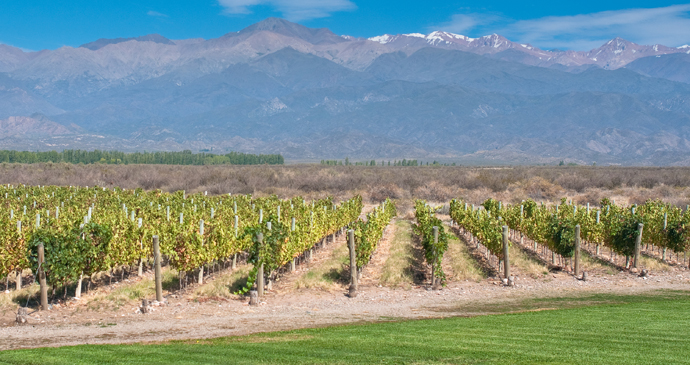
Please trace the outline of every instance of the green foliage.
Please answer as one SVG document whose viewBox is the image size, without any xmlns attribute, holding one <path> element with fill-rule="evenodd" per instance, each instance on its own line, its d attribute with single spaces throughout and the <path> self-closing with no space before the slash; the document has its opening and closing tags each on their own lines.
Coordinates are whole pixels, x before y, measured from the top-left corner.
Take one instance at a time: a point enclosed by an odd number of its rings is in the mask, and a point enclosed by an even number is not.
<svg viewBox="0 0 690 365">
<path fill-rule="evenodd" d="M 427 263 L 435 268 L 435 276 L 441 279 L 444 286 L 446 277 L 441 265 L 443 257 L 448 248 L 449 235 L 445 231 L 443 222 L 434 215 L 435 210 L 428 206 L 424 200 L 415 200 L 415 215 L 417 223 L 414 227 L 414 232 L 421 237 L 422 243 L 425 253 L 425 259 Z M 438 242 L 434 242 L 433 227 L 438 227 Z"/>
<path fill-rule="evenodd" d="M 100 187 L 12 186 L 0 186 L 0 243 L 0 278 L 14 271 L 31 268 L 36 269 L 36 248 L 40 242 L 45 246 L 47 272 L 51 282 L 60 284 L 74 280 L 82 272 L 86 275 L 124 265 L 131 265 L 152 256 L 152 236 L 159 236 L 161 252 L 168 260 L 172 268 L 184 272 L 193 271 L 206 264 L 228 259 L 238 252 L 248 251 L 251 257 L 261 257 L 268 270 L 273 270 L 312 247 L 319 240 L 356 220 L 361 213 L 362 199 L 358 196 L 336 205 L 331 198 L 308 202 L 299 197 L 288 200 L 281 200 L 274 196 L 256 199 L 250 196 L 207 196 L 201 193 L 188 195 L 181 191 L 170 194 L 157 191 L 106 189 Z M 259 230 L 265 235 L 265 245 L 257 245 L 253 239 Z M 272 230 L 268 232 L 266 226 L 267 221 L 272 221 Z M 291 219 L 295 218 L 295 231 L 291 230 Z M 40 227 L 34 222 L 40 213 Z"/>
<path fill-rule="evenodd" d="M 335 160 L 321 160 L 320 163 L 321 165 L 334 166 L 343 165 L 348 166 L 352 165 L 357 166 L 377 166 L 376 161 L 374 160 L 359 162 L 351 162 L 349 158 L 345 158 L 345 161 Z M 421 164 L 416 160 L 408 160 L 404 159 L 401 161 L 397 160 L 393 162 L 392 166 L 418 166 Z M 388 160 L 388 166 L 391 166 L 391 162 Z M 385 165 L 382 160 L 381 166 Z"/>
<path fill-rule="evenodd" d="M 367 214 L 366 221 L 360 220 L 356 221 L 353 226 L 354 229 L 356 258 L 358 270 L 362 268 L 370 261 L 371 257 L 383 235 L 385 229 L 388 225 L 391 219 L 397 215 L 396 205 L 388 198 L 384 203 L 371 212 Z"/>
<path fill-rule="evenodd" d="M 549 237 L 549 246 L 553 248 L 553 251 L 564 257 L 573 257 L 575 250 L 575 241 L 576 237 L 575 230 L 577 223 L 571 216 L 565 219 L 560 219 L 557 215 L 553 215 L 550 221 L 551 233 Z"/>
<path fill-rule="evenodd" d="M 485 201 L 484 201 L 482 205 L 485 209 L 486 211 L 491 213 L 492 215 L 496 217 L 500 216 L 499 208 L 500 204 L 500 202 L 492 198 L 490 198 Z"/>
<path fill-rule="evenodd" d="M 47 281 L 52 284 L 63 284 L 77 279 L 81 273 L 90 273 L 99 269 L 104 257 L 105 249 L 113 236 L 109 227 L 93 223 L 81 225 L 77 222 L 72 228 L 62 231 L 47 229 L 39 229 L 31 233 L 28 243 L 28 256 L 32 271 L 37 272 L 38 266 L 38 248 L 39 244 L 44 244 L 45 261 L 42 267 L 46 275 Z"/>
<path fill-rule="evenodd" d="M 607 242 L 610 248 L 611 248 L 618 253 L 629 257 L 634 255 L 635 244 L 638 234 L 638 226 L 641 221 L 639 216 L 627 215 L 619 215 L 612 220 L 612 228 L 611 235 Z"/>
<path fill-rule="evenodd" d="M 177 152 L 143 152 L 127 153 L 116 151 L 99 151 L 65 150 L 61 152 L 52 151 L 48 152 L 39 152 L 0 150 L 0 162 L 19 163 L 58 162 L 92 164 L 96 163 L 107 164 L 157 164 L 180 165 L 215 165 L 228 164 L 235 165 L 284 164 L 284 159 L 282 155 L 275 154 L 259 155 L 234 152 L 223 155 L 204 153 L 194 154 L 188 150 Z"/>
<path fill-rule="evenodd" d="M 361 196 L 357 196 L 336 206 L 330 198 L 320 200 L 314 203 L 313 206 L 305 204 L 301 199 L 293 199 L 289 204 L 279 203 L 282 209 L 280 219 L 277 213 L 277 206 L 272 206 L 267 209 L 273 212 L 262 221 L 245 228 L 239 239 L 250 241 L 250 245 L 245 248 L 249 255 L 248 262 L 254 265 L 247 282 L 247 286 L 237 293 L 246 293 L 254 284 L 257 278 L 256 274 L 259 266 L 264 265 L 264 273 L 267 275 L 286 264 L 291 260 L 310 249 L 319 241 L 357 220 L 363 207 Z M 292 232 L 291 221 L 286 217 L 282 217 L 284 211 L 291 211 L 301 217 L 296 219 L 295 230 Z M 268 228 L 267 222 L 271 222 L 271 229 Z M 258 239 L 260 232 L 263 240 Z"/>
<path fill-rule="evenodd" d="M 549 206 L 539 205 L 531 200 L 524 201 L 518 205 L 504 206 L 499 210 L 499 203 L 493 199 L 488 199 L 483 203 L 484 213 L 472 212 L 463 201 L 451 201 L 451 218 L 460 224 L 483 242 L 489 249 L 500 257 L 498 241 L 500 236 L 499 225 L 496 216 L 500 215 L 509 227 L 520 232 L 529 238 L 547 246 L 553 251 L 564 257 L 570 257 L 574 254 L 575 234 L 575 226 L 580 225 L 581 239 L 606 245 L 619 254 L 629 256 L 633 254 L 639 223 L 644 224 L 642 241 L 670 249 L 676 252 L 683 252 L 690 248 L 690 236 L 686 228 L 690 215 L 675 206 L 656 200 L 650 200 L 639 206 L 619 207 L 606 197 L 599 202 L 600 208 L 592 209 L 588 206 L 571 205 L 565 197 L 558 205 Z"/>
<path fill-rule="evenodd" d="M 487 247 L 492 254 L 496 255 L 499 259 L 503 259 L 503 242 L 502 225 L 506 222 L 498 219 L 498 201 L 489 198 L 484 204 L 489 210 L 480 210 L 474 211 L 463 201 L 454 199 L 450 205 L 450 215 L 454 222 L 462 226 L 480 241 L 483 245 Z M 502 207 L 501 214 L 506 214 L 506 207 Z M 494 211 L 493 215 L 490 210 Z"/>
</svg>

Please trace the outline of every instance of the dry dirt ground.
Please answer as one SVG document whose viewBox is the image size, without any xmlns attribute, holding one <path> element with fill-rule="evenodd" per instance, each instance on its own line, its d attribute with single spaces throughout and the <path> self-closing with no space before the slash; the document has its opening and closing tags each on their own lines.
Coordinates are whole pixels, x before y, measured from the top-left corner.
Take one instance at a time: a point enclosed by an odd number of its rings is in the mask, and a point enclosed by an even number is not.
<svg viewBox="0 0 690 365">
<path fill-rule="evenodd" d="M 348 298 L 345 259 L 347 253 L 344 237 L 340 236 L 315 252 L 311 261 L 299 264 L 295 272 L 287 272 L 275 282 L 258 307 L 248 307 L 248 298 L 239 296 L 199 296 L 188 290 L 184 292 L 166 292 L 168 303 L 147 314 L 137 313 L 138 301 L 131 300 L 117 306 L 96 307 L 90 298 L 142 280 L 150 280 L 152 274 L 93 290 L 79 300 L 69 300 L 48 311 L 31 313 L 28 325 L 14 325 L 15 312 L 7 310 L 0 315 L 0 350 L 49 346 L 110 343 L 155 342 L 176 339 L 186 339 L 244 335 L 250 333 L 365 322 L 478 315 L 490 313 L 485 307 L 496 304 L 511 305 L 527 298 L 560 297 L 604 293 L 636 294 L 660 289 L 690 290 L 690 271 L 677 265 L 664 266 L 660 262 L 647 278 L 613 268 L 605 270 L 593 270 L 586 281 L 579 280 L 567 272 L 542 270 L 543 265 L 529 257 L 529 252 L 515 246 L 518 258 L 522 255 L 515 268 L 516 278 L 514 287 L 504 287 L 494 273 L 486 270 L 479 279 L 451 280 L 443 290 L 433 291 L 428 287 L 428 276 L 413 275 L 408 285 L 385 286 L 381 279 L 381 271 L 390 270 L 388 257 L 398 244 L 396 232 L 402 225 L 390 224 L 370 264 L 364 268 L 357 298 Z M 323 272 L 335 271 L 318 285 L 309 285 L 309 272 Z M 472 255 L 472 247 L 456 250 L 454 255 Z M 415 239 L 408 239 L 411 251 L 420 243 Z M 468 242 L 461 238 L 453 243 L 466 246 Z M 419 265 L 419 260 L 410 259 L 410 265 Z M 457 257 L 447 264 L 449 268 L 457 261 Z M 417 271 L 425 271 L 425 267 L 416 267 Z"/>
</svg>

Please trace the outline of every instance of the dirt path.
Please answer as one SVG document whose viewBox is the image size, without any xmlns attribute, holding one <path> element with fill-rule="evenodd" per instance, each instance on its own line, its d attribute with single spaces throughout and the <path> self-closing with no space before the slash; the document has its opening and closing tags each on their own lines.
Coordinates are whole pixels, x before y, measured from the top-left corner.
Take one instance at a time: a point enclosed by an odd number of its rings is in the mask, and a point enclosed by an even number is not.
<svg viewBox="0 0 690 365">
<path fill-rule="evenodd" d="M 581 270 L 592 273 L 615 275 L 618 271 L 623 271 L 626 263 L 625 258 L 619 255 L 611 255 L 611 250 L 600 245 L 597 256 L 597 248 L 595 244 L 583 242 L 581 249 Z M 521 241 L 519 232 L 511 231 L 511 239 L 514 245 L 522 248 L 522 250 L 549 268 L 549 270 L 564 270 L 569 273 L 572 269 L 572 259 L 564 259 L 558 255 L 554 255 L 548 248 L 525 237 Z M 658 272 L 671 272 L 673 266 L 654 257 L 646 257 L 642 255 L 640 264 L 642 268 Z M 685 269 L 680 265 L 674 265 L 679 269 Z"/>
<path fill-rule="evenodd" d="M 509 254 L 511 274 L 517 278 L 526 277 L 537 279 L 547 276 L 549 272 L 547 267 L 543 261 L 525 251 L 518 245 L 511 245 L 509 249 Z M 502 272 L 499 269 L 497 256 L 489 253 L 486 247 L 480 244 L 478 246 L 470 234 L 456 226 L 452 226 L 451 230 L 467 247 L 469 253 L 485 274 L 489 278 L 502 276 Z"/>
<path fill-rule="evenodd" d="M 294 273 L 287 272 L 282 274 L 278 281 L 275 284 L 273 290 L 268 290 L 268 295 L 280 294 L 302 289 L 319 289 L 328 292 L 341 290 L 345 280 L 343 270 L 349 262 L 346 259 L 349 252 L 346 243 L 346 234 L 340 234 L 335 236 L 335 240 L 328 239 L 326 243 L 317 247 L 313 250 L 311 259 L 300 258 L 297 262 L 296 269 Z"/>
<path fill-rule="evenodd" d="M 379 284 L 386 287 L 409 289 L 416 286 L 425 285 L 427 278 L 427 266 L 425 263 L 423 249 L 420 241 L 413 233 L 412 223 L 408 220 L 404 219 L 399 219 L 394 222 L 395 228 L 391 235 L 388 256 L 380 270 L 381 270 Z"/>
<path fill-rule="evenodd" d="M 477 282 L 487 277 L 484 271 L 470 253 L 469 247 L 465 241 L 460 239 L 452 227 L 446 226 L 446 230 L 452 235 L 449 241 L 448 249 L 443 257 L 442 266 L 448 281 L 472 281 Z"/>
<path fill-rule="evenodd" d="M 396 226 L 396 222 L 394 219 L 385 229 L 381 240 L 377 245 L 377 247 L 373 254 L 369 263 L 363 268 L 361 277 L 358 283 L 359 286 L 365 287 L 370 286 L 377 287 L 382 284 L 381 279 L 384 270 L 383 269 L 390 255 L 391 246 L 395 236 Z"/>
<path fill-rule="evenodd" d="M 372 287 L 363 287 L 356 298 L 350 300 L 344 291 L 329 293 L 319 289 L 294 291 L 267 296 L 265 306 L 248 307 L 245 299 L 227 300 L 210 300 L 202 303 L 189 301 L 184 298 L 169 298 L 169 304 L 149 314 L 134 314 L 134 308 L 128 308 L 128 314 L 91 312 L 72 304 L 46 312 L 33 314 L 29 325 L 17 326 L 7 323 L 0 330 L 0 349 L 103 343 L 123 343 L 226 336 L 345 323 L 386 320 L 393 318 L 423 318 L 477 314 L 477 304 L 516 299 L 593 293 L 597 292 L 636 293 L 657 289 L 690 290 L 690 274 L 686 271 L 674 271 L 669 275 L 651 275 L 647 280 L 624 272 L 611 276 L 592 275 L 587 282 L 580 281 L 565 273 L 551 274 L 543 280 L 520 276 L 513 288 L 503 287 L 495 280 L 487 279 L 480 282 L 452 282 L 441 291 L 430 291 L 423 287 L 406 290 Z M 473 309 L 464 311 L 465 306 Z M 4 316 L 3 321 L 12 319 Z"/>
</svg>

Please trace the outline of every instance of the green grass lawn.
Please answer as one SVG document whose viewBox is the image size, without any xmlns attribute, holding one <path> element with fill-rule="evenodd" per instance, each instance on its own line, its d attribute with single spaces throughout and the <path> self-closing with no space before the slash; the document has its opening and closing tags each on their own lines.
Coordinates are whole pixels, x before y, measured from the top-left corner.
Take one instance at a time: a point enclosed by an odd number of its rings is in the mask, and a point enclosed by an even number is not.
<svg viewBox="0 0 690 365">
<path fill-rule="evenodd" d="M 141 345 L 87 345 L 70 347 L 7 351 L 0 353 L 0 363 L 19 364 L 93 364 L 106 363 L 129 364 L 212 364 L 257 363 L 528 363 L 596 364 L 607 363 L 634 364 L 661 364 L 690 363 L 690 292 L 660 292 L 653 295 L 633 296 L 596 295 L 586 297 L 541 299 L 516 302 L 514 309 L 520 310 L 558 308 L 554 310 L 539 310 L 510 314 L 498 314 L 474 317 L 377 323 L 291 331 L 206 340 L 175 341 L 163 344 Z M 512 308 L 500 307 L 508 312 Z"/>
</svg>

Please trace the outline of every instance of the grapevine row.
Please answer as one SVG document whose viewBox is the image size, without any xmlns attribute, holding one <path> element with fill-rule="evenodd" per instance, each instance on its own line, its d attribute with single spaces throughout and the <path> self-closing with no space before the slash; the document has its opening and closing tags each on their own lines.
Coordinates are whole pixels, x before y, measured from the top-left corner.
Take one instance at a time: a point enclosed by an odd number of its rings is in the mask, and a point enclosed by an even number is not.
<svg viewBox="0 0 690 365">
<path fill-rule="evenodd" d="M 445 231 L 442 221 L 434 215 L 435 210 L 427 205 L 426 201 L 422 200 L 415 200 L 415 215 L 417 223 L 414 227 L 415 233 L 420 236 L 425 253 L 425 260 L 432 268 L 432 285 L 442 284 L 445 283 L 446 277 L 441 265 L 444 254 L 448 247 L 448 236 Z M 438 237 L 435 241 L 434 232 L 434 227 L 438 228 Z"/>
<path fill-rule="evenodd" d="M 397 214 L 396 205 L 389 199 L 388 199 L 374 210 L 366 215 L 366 221 L 359 220 L 354 224 L 355 250 L 357 256 L 356 260 L 358 270 L 360 270 L 370 261 L 371 257 L 383 235 L 385 229 L 389 223 Z"/>
<path fill-rule="evenodd" d="M 202 194 L 187 195 L 182 191 L 171 194 L 155 191 L 91 188 L 62 187 L 8 186 L 0 187 L 0 243 L 0 277 L 25 269 L 37 270 L 37 245 L 44 244 L 46 252 L 46 261 L 43 267 L 51 284 L 65 284 L 82 275 L 87 276 L 123 265 L 131 266 L 152 257 L 151 241 L 153 234 L 160 237 L 162 254 L 168 258 L 172 267 L 183 272 L 193 271 L 209 263 L 226 259 L 240 252 L 250 251 L 253 246 L 253 238 L 250 232 L 270 221 L 276 226 L 287 225 L 294 227 L 280 247 L 269 246 L 270 255 L 263 255 L 263 259 L 271 266 L 281 265 L 310 247 L 324 237 L 355 220 L 362 210 L 361 197 L 356 197 L 337 206 L 328 198 L 308 203 L 299 197 L 284 201 L 274 197 L 256 199 L 249 196 L 209 196 Z"/>
<path fill-rule="evenodd" d="M 534 241 L 546 246 L 553 252 L 565 257 L 572 257 L 575 250 L 575 226 L 580 225 L 580 236 L 584 241 L 596 243 L 598 253 L 600 244 L 607 247 L 613 252 L 626 257 L 626 268 L 630 263 L 630 258 L 634 253 L 636 239 L 639 234 L 639 229 L 643 227 L 642 241 L 648 244 L 678 253 L 687 251 L 690 246 L 690 234 L 687 230 L 690 214 L 685 213 L 679 208 L 657 200 L 651 200 L 640 206 L 634 205 L 624 207 L 613 204 L 609 199 L 602 199 L 599 209 L 591 209 L 589 205 L 579 206 L 562 198 L 560 204 L 548 206 L 539 205 L 532 200 L 527 200 L 515 205 L 503 205 L 494 199 L 489 199 L 482 204 L 483 210 L 475 210 L 462 200 L 453 200 L 450 206 L 451 218 L 487 245 L 491 252 L 500 257 L 500 226 L 505 223 L 513 230 Z"/>
</svg>

